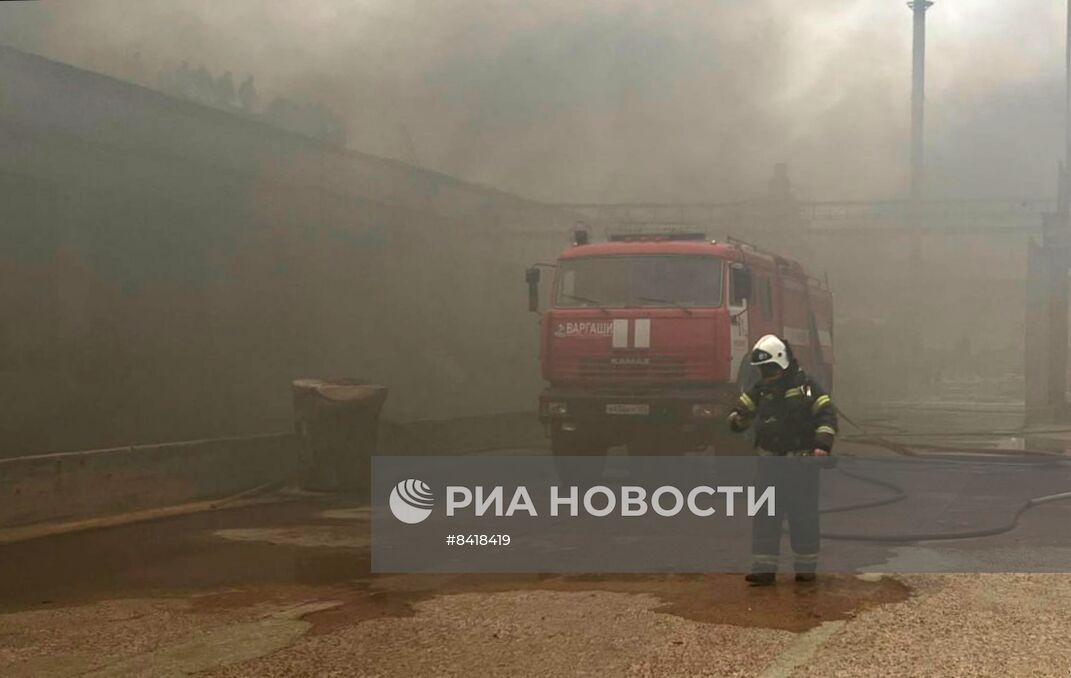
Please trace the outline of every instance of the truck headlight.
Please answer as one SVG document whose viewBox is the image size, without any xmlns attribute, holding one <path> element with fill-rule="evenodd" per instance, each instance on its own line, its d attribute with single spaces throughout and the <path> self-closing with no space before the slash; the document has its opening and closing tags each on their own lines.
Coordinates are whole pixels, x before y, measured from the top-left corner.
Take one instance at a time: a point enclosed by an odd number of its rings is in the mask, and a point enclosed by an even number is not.
<svg viewBox="0 0 1071 678">
<path fill-rule="evenodd" d="M 568 414 L 568 408 L 566 403 L 562 402 L 556 402 L 552 401 L 547 403 L 547 413 L 551 416 L 564 416 Z"/>
<path fill-rule="evenodd" d="M 696 418 L 712 418 L 718 416 L 718 409 L 714 404 L 708 403 L 698 403 L 692 405 L 692 416 Z"/>
</svg>

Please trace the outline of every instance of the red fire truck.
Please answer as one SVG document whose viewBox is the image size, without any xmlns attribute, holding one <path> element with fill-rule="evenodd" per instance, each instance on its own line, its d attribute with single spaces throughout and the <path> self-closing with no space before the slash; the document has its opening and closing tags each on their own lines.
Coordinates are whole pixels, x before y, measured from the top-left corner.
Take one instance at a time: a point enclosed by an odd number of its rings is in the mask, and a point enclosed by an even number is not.
<svg viewBox="0 0 1071 678">
<path fill-rule="evenodd" d="M 828 284 L 808 275 L 798 263 L 734 239 L 716 243 L 703 234 L 665 233 L 611 235 L 607 242 L 590 243 L 586 232 L 577 230 L 574 244 L 563 251 L 554 269 L 550 306 L 542 313 L 540 354 L 543 378 L 549 383 L 539 399 L 539 413 L 556 455 L 600 455 L 613 445 L 628 444 L 630 454 L 651 454 L 695 449 L 731 447 L 724 419 L 740 391 L 758 378 L 746 359 L 751 346 L 761 336 L 773 332 L 789 341 L 802 367 L 825 387 L 831 389 L 833 357 L 832 297 Z M 527 270 L 530 310 L 539 311 L 539 266 Z"/>
</svg>

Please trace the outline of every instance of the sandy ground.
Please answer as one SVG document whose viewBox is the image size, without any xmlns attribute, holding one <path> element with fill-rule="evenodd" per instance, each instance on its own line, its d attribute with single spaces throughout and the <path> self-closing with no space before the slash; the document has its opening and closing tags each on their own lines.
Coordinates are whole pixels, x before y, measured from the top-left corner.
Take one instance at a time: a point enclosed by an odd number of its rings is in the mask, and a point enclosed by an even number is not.
<svg viewBox="0 0 1071 678">
<path fill-rule="evenodd" d="M 0 674 L 9 676 L 309 676 L 520 675 L 899 676 L 1067 676 L 1071 668 L 1071 577 L 1062 575 L 948 575 L 904 578 L 914 593 L 904 601 L 876 605 L 799 632 L 750 625 L 703 622 L 667 610 L 659 594 L 600 591 L 514 590 L 432 596 L 406 607 L 341 620 L 330 616 L 344 605 L 344 591 L 291 590 L 280 598 L 241 597 L 226 604 L 202 604 L 202 597 L 102 600 L 74 607 L 16 612 L 0 616 Z"/>
<path fill-rule="evenodd" d="M 0 546 L 0 676 L 212 676 L 216 677 L 480 675 L 521 676 L 597 675 L 811 677 L 860 676 L 1071 676 L 1071 575 L 1040 574 L 824 576 L 816 586 L 798 586 L 786 578 L 771 588 L 749 589 L 738 575 L 372 575 L 369 570 L 367 510 L 352 505 L 292 502 L 226 510 Z M 1032 511 L 1004 543 L 1009 548 L 1040 523 Z"/>
<path fill-rule="evenodd" d="M 803 676 L 1068 676 L 1071 666 L 1071 575 L 943 575 L 882 577 L 826 576 L 815 586 L 798 586 L 786 578 L 773 588 L 750 588 L 736 575 L 553 576 L 549 575 L 373 575 L 368 573 L 366 511 L 318 505 L 288 504 L 240 509 L 27 542 L 0 548 L 0 676 L 204 676 L 621 675 Z"/>
</svg>

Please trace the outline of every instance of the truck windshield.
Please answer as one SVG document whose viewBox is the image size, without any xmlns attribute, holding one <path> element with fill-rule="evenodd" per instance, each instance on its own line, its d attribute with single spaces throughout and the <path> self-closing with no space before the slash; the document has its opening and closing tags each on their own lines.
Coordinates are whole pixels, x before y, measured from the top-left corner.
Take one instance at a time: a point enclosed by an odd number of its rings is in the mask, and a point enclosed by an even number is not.
<svg viewBox="0 0 1071 678">
<path fill-rule="evenodd" d="M 632 255 L 628 256 L 601 256 L 563 260 L 560 264 L 555 293 L 555 306 L 567 308 L 590 307 L 716 307 L 722 304 L 722 260 L 716 257 L 680 255 Z"/>
</svg>

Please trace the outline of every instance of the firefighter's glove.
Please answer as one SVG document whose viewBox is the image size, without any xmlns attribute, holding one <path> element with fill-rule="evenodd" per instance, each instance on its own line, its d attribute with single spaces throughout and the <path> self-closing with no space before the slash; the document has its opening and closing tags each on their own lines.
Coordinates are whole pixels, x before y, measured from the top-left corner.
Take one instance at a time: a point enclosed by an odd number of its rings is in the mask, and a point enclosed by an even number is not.
<svg viewBox="0 0 1071 678">
<path fill-rule="evenodd" d="M 828 432 L 832 428 L 825 426 L 819 429 L 815 436 L 814 445 L 814 452 L 815 456 L 821 456 L 820 452 L 830 456 L 834 453 L 832 451 L 834 444 L 834 438 L 833 434 Z"/>
<path fill-rule="evenodd" d="M 728 418 L 729 427 L 732 432 L 741 432 L 747 429 L 751 423 L 751 417 L 747 414 L 733 409 Z"/>
<path fill-rule="evenodd" d="M 812 456 L 817 466 L 822 469 L 830 469 L 836 467 L 837 463 L 837 459 L 829 452 L 824 452 L 821 456 L 816 453 L 820 450 L 815 450 L 815 452 Z"/>
<path fill-rule="evenodd" d="M 827 469 L 835 467 L 837 463 L 835 458 L 834 458 L 831 450 L 817 445 L 813 450 L 810 456 L 814 457 L 819 468 L 825 468 Z"/>
</svg>

